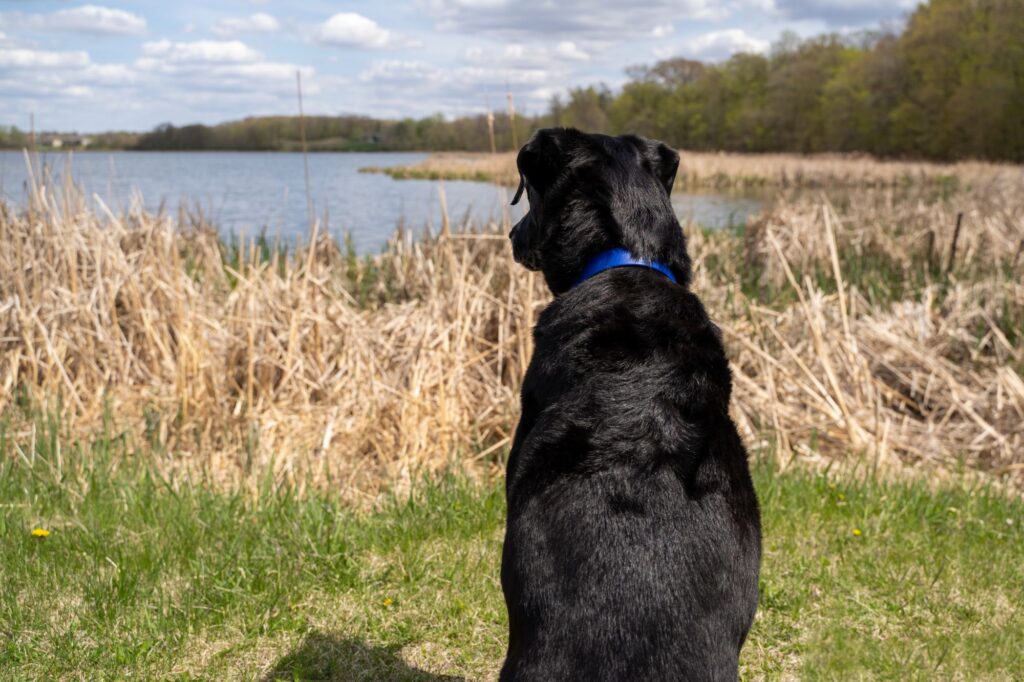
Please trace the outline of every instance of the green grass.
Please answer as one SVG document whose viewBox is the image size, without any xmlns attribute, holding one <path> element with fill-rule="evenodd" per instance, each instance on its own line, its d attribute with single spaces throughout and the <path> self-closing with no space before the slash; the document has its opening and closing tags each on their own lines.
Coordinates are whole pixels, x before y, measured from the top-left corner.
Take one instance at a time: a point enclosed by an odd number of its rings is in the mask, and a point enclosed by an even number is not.
<svg viewBox="0 0 1024 682">
<path fill-rule="evenodd" d="M 435 680 L 451 675 L 473 679 L 494 677 L 504 651 L 505 617 L 498 576 L 504 505 L 500 482 L 482 486 L 454 476 L 419 484 L 408 499 L 384 498 L 371 513 L 349 509 L 327 495 L 301 495 L 268 481 L 249 493 L 220 493 L 200 482 L 166 480 L 111 435 L 77 447 L 61 442 L 56 425 L 42 423 L 33 440 L 0 433 L 0 679 L 98 679 Z M 885 483 L 854 475 L 839 479 L 798 471 L 783 472 L 763 461 L 754 468 L 764 512 L 765 544 L 760 612 L 743 655 L 744 679 L 1018 679 L 1024 664 L 1024 503 L 984 487 L 963 483 L 932 489 L 921 483 Z M 45 539 L 30 536 L 37 526 L 51 531 Z"/>
</svg>

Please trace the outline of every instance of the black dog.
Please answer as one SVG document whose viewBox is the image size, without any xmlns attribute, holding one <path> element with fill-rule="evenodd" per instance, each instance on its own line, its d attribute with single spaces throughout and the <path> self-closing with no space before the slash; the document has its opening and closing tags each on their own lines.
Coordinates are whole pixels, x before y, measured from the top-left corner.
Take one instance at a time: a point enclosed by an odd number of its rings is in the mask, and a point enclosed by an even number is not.
<svg viewBox="0 0 1024 682">
<path fill-rule="evenodd" d="M 556 298 L 541 314 L 535 329 L 535 350 L 522 388 L 522 412 L 507 467 L 508 514 L 501 578 L 509 615 L 509 647 L 500 680 L 736 680 L 739 654 L 756 611 L 761 540 L 759 510 L 744 448 L 728 413 L 731 385 L 730 372 L 719 333 L 688 286 L 691 274 L 685 240 L 668 198 L 678 168 L 678 155 L 666 145 L 632 136 L 588 135 L 572 129 L 550 129 L 538 131 L 518 154 L 518 167 L 531 209 L 510 233 L 515 260 L 542 273 Z"/>
</svg>

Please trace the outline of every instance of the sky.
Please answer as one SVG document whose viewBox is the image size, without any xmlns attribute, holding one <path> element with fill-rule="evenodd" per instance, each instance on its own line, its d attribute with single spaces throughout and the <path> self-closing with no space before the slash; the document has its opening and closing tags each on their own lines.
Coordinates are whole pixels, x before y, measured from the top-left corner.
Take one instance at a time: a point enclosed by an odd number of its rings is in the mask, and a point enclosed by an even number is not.
<svg viewBox="0 0 1024 682">
<path fill-rule="evenodd" d="M 75 2 L 56 0 L 0 0 L 0 124 L 28 128 L 30 112 L 35 114 L 36 130 L 148 130 L 159 124 L 215 123 L 252 115 L 297 113 L 296 71 L 301 72 L 306 113 L 318 114 L 356 113 L 391 118 L 436 114 L 459 116 L 504 107 L 506 88 L 512 93 L 518 110 L 539 114 L 553 96 L 575 86 L 603 83 L 614 89 L 626 82 L 626 67 L 678 56 L 707 61 L 721 61 L 737 51 L 766 52 L 785 30 L 804 36 L 901 26 L 918 0 L 589 0 L 384 0 L 347 2 L 264 0 L 158 0 Z"/>
</svg>

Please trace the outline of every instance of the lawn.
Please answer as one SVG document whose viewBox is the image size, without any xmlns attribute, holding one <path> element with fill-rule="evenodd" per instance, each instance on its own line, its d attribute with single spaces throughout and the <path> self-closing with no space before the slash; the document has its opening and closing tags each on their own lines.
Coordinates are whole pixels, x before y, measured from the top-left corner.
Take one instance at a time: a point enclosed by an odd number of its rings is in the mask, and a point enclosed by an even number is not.
<svg viewBox="0 0 1024 682">
<path fill-rule="evenodd" d="M 60 440 L 56 426 L 43 424 L 32 439 L 17 442 L 0 435 L 0 679 L 91 679 L 437 680 L 494 678 L 503 654 L 505 617 L 498 576 L 504 505 L 500 480 L 481 486 L 460 475 L 421 482 L 408 497 L 383 499 L 369 512 L 341 505 L 330 493 L 299 493 L 267 480 L 260 489 L 227 494 L 197 480 L 168 480 L 155 474 L 150 460 L 127 451 L 120 439 L 106 436 L 76 447 Z M 765 543 L 760 610 L 743 655 L 743 679 L 1021 679 L 1024 663 L 1024 507 L 1019 498 L 963 481 L 931 486 L 921 482 L 883 482 L 856 475 L 840 477 L 779 468 L 760 460 L 754 472 L 764 514 Z M 50 531 L 47 537 L 34 537 L 34 528 Z"/>
</svg>

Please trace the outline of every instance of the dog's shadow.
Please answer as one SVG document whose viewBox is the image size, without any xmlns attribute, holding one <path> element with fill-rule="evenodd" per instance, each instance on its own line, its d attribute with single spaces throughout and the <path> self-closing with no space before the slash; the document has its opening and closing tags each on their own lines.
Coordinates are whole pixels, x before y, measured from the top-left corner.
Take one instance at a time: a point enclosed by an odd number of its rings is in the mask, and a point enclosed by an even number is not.
<svg viewBox="0 0 1024 682">
<path fill-rule="evenodd" d="M 397 648 L 375 647 L 354 639 L 347 639 L 315 631 L 307 636 L 296 648 L 279 659 L 260 682 L 293 682 L 299 680 L 306 682 L 332 682 L 379 681 L 400 682 L 462 682 L 463 678 L 430 673 L 407 665 L 397 654 Z"/>
</svg>

